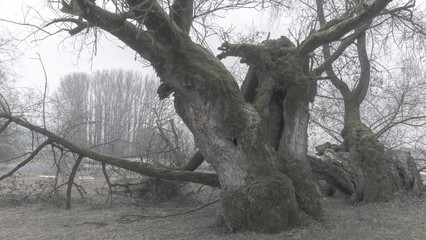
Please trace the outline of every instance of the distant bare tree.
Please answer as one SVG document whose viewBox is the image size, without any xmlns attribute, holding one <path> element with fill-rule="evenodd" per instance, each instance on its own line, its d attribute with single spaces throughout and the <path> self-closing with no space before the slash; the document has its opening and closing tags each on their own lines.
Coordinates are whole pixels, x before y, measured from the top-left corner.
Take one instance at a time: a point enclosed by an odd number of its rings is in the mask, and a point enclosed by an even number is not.
<svg viewBox="0 0 426 240">
<path fill-rule="evenodd" d="M 160 101 L 155 93 L 158 85 L 154 80 L 133 71 L 112 70 L 108 71 L 99 71 L 90 75 L 83 73 L 73 73 L 66 76 L 62 79 L 55 98 L 61 130 L 66 138 L 82 147 L 86 147 L 115 156 L 141 158 L 144 162 L 155 160 L 164 163 L 176 163 L 175 166 L 184 166 L 188 158 L 188 150 L 185 154 L 183 150 L 191 146 L 182 146 L 184 140 L 181 136 L 192 138 L 184 134 L 185 130 L 181 130 L 182 126 L 175 125 L 181 121 L 174 112 L 168 101 Z"/>
</svg>

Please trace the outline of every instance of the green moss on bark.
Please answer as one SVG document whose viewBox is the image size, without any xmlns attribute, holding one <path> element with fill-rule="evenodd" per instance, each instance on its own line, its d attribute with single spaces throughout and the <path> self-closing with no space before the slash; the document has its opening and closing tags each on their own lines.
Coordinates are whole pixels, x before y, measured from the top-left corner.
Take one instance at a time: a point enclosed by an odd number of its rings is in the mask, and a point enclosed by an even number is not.
<svg viewBox="0 0 426 240">
<path fill-rule="evenodd" d="M 299 208 L 296 201 L 292 181 L 284 175 L 280 174 L 261 177 L 251 182 L 244 189 L 231 191 L 226 193 L 222 196 L 222 206 L 223 216 L 227 227 L 233 232 L 240 231 L 253 231 L 267 233 L 276 233 L 301 224 L 302 220 Z"/>
<path fill-rule="evenodd" d="M 296 189 L 296 195 L 297 201 L 300 207 L 304 212 L 318 220 L 323 220 L 323 212 L 321 204 L 318 198 L 318 192 L 317 194 L 315 183 L 312 181 L 310 168 L 306 170 L 306 166 L 302 164 L 300 159 L 297 159 L 287 155 L 281 155 L 277 165 L 280 171 L 286 174 L 291 178 Z"/>
<path fill-rule="evenodd" d="M 259 89 L 255 99 L 254 106 L 256 110 L 256 111 L 260 113 L 264 119 L 268 119 L 269 117 L 269 113 L 268 111 L 270 99 L 275 87 L 275 85 L 274 81 L 271 77 L 264 75 L 261 87 Z"/>
<path fill-rule="evenodd" d="M 358 188 L 362 188 L 363 191 L 356 194 L 361 195 L 356 197 L 357 201 L 369 202 L 386 201 L 392 198 L 393 187 L 387 161 L 384 152 L 384 147 L 375 137 L 369 128 L 360 122 L 354 122 L 347 125 L 342 132 L 342 135 L 346 142 L 351 154 L 352 160 L 357 162 L 357 166 L 361 169 L 363 180 L 362 182 L 363 186 L 358 186 Z"/>
<path fill-rule="evenodd" d="M 222 202 L 223 216 L 226 224 L 231 231 L 252 231 L 270 233 L 282 231 L 302 223 L 301 218 L 301 211 L 298 204 L 292 180 L 282 173 L 277 168 L 277 159 L 276 152 L 269 146 L 266 133 L 266 123 L 255 111 L 252 106 L 247 106 L 249 127 L 242 133 L 239 145 L 246 154 L 249 162 L 247 172 L 245 187 L 233 190 L 225 189 L 222 198 Z"/>
<path fill-rule="evenodd" d="M 232 76 L 219 60 L 200 46 L 191 42 L 187 43 L 182 43 L 182 47 L 179 48 L 179 52 L 174 52 L 170 58 L 173 63 L 169 65 L 174 67 L 173 72 L 176 78 L 184 83 L 179 82 L 179 86 L 184 88 L 180 90 L 182 93 L 189 92 L 193 94 L 198 94 L 210 104 L 220 104 L 224 114 L 221 115 L 223 124 L 231 136 L 236 136 L 245 129 L 247 117 L 243 109 L 244 101 L 237 84 Z"/>
<path fill-rule="evenodd" d="M 248 229 L 261 232 L 273 233 L 285 230 L 298 225 L 302 223 L 299 207 L 295 198 L 295 193 L 292 182 L 289 178 L 281 174 L 276 174 L 278 175 L 266 176 L 257 179 L 249 184 L 247 192 L 247 196 L 250 208 L 248 212 Z"/>
<path fill-rule="evenodd" d="M 308 58 L 304 56 L 299 52 L 297 48 L 287 48 L 284 50 L 284 56 L 279 59 L 276 64 L 277 68 L 278 80 L 277 85 L 282 85 L 286 89 L 288 89 L 286 96 L 285 108 L 287 113 L 291 116 L 296 114 L 296 113 L 304 103 L 309 101 L 310 89 L 310 81 L 308 73 L 305 69 L 306 61 Z"/>
</svg>

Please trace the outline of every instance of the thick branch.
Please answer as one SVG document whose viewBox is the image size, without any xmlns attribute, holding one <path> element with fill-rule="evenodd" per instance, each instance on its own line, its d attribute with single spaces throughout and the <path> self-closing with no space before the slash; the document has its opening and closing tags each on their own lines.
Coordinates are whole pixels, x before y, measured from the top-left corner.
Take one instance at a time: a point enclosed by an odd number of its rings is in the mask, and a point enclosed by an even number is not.
<svg viewBox="0 0 426 240">
<path fill-rule="evenodd" d="M 0 129 L 0 134 L 3 132 L 12 121 L 11 120 L 7 120 L 9 121 L 6 121 Z"/>
<path fill-rule="evenodd" d="M 328 75 L 331 82 L 341 93 L 344 99 L 349 99 L 351 93 L 350 89 L 347 84 L 338 77 L 337 76 L 331 66 L 326 69 L 327 76 Z"/>
<path fill-rule="evenodd" d="M 197 151 L 190 159 L 186 165 L 181 168 L 182 170 L 189 171 L 195 171 L 204 161 L 204 157 L 200 151 Z"/>
<path fill-rule="evenodd" d="M 71 209 L 71 196 L 72 186 L 74 182 L 75 176 L 77 172 L 79 166 L 83 158 L 83 157 L 81 154 L 77 159 L 75 163 L 72 168 L 72 170 L 69 177 L 67 189 L 67 196 L 66 205 L 66 209 Z"/>
<path fill-rule="evenodd" d="M 193 0 L 174 0 L 174 2 L 172 6 L 171 7 L 170 14 L 174 23 L 187 35 L 189 34 L 191 27 L 193 19 Z"/>
<path fill-rule="evenodd" d="M 325 59 L 326 59 L 324 63 L 317 69 L 315 71 L 316 74 L 319 75 L 325 70 L 330 80 L 335 87 L 340 91 L 345 99 L 350 92 L 349 87 L 340 79 L 336 75 L 333 69 L 332 64 L 341 54 L 337 55 L 338 52 L 343 52 L 346 48 L 348 44 L 348 46 L 352 43 L 348 41 L 345 45 L 341 44 L 335 54 L 331 55 L 331 48 L 329 43 L 324 44 L 322 47 L 322 51 Z M 317 0 L 317 12 L 320 24 L 323 29 L 326 23 L 323 6 L 323 0 Z"/>
<path fill-rule="evenodd" d="M 349 18 L 325 30 L 316 32 L 311 35 L 305 40 L 301 44 L 299 48 L 302 52 L 308 53 L 313 51 L 320 46 L 338 40 L 346 34 L 353 30 L 358 28 L 367 23 L 376 17 L 392 0 L 375 0 L 371 5 L 366 7 L 361 13 L 355 16 Z"/>
<path fill-rule="evenodd" d="M 327 67 L 331 66 L 332 63 L 339 58 L 346 48 L 352 44 L 358 38 L 360 34 L 362 34 L 368 29 L 370 25 L 369 24 L 365 24 L 358 29 L 350 36 L 341 41 L 341 42 L 338 48 L 331 54 L 327 54 L 327 56 L 325 60 L 321 65 L 314 69 L 315 75 L 319 76 L 325 71 Z"/>
<path fill-rule="evenodd" d="M 255 65 L 258 67 L 262 66 L 271 67 L 275 67 L 272 59 L 281 57 L 285 54 L 287 50 L 295 47 L 293 43 L 287 38 L 282 35 L 279 39 L 269 40 L 263 42 L 259 45 L 248 44 L 244 43 L 238 44 L 231 44 L 227 42 L 223 43 L 223 45 L 217 49 L 223 52 L 217 56 L 220 59 L 222 59 L 229 56 L 240 57 L 242 58 L 241 63 L 247 63 L 250 65 Z"/>
<path fill-rule="evenodd" d="M 175 35 L 180 32 L 182 32 L 171 20 L 167 14 L 157 1 L 153 0 L 127 0 L 130 7 L 130 13 L 132 14 L 127 13 L 124 15 L 129 16 L 134 15 L 133 19 L 134 19 L 140 24 L 144 25 L 148 30 L 152 31 L 154 36 L 156 40 L 164 44 L 171 45 L 175 42 Z"/>
<path fill-rule="evenodd" d="M 91 159 L 108 164 L 144 175 L 151 177 L 163 178 L 163 179 L 179 181 L 186 181 L 203 184 L 215 187 L 220 187 L 220 185 L 216 174 L 174 170 L 157 168 L 145 163 L 134 162 L 121 158 L 104 154 L 77 146 L 63 138 L 45 129 L 32 124 L 19 118 L 4 114 L 0 114 L 0 118 L 4 118 L 12 120 L 15 123 L 31 130 L 42 134 L 48 137 L 53 141 L 63 146 L 73 152 L 85 157 L 91 158 Z"/>
<path fill-rule="evenodd" d="M 334 86 L 338 89 L 346 100 L 347 101 L 354 96 L 359 106 L 364 99 L 369 86 L 370 78 L 370 65 L 366 49 L 365 31 L 371 26 L 372 18 L 356 29 L 352 35 L 344 40 L 333 54 L 331 54 L 331 48 L 329 43 L 323 45 L 323 53 L 326 60 L 314 71 L 318 75 L 325 71 L 330 76 L 330 80 Z M 360 78 L 355 90 L 351 92 L 347 84 L 337 77 L 333 69 L 332 64 L 355 39 L 357 39 L 357 43 L 358 57 L 360 61 L 361 69 Z M 327 25 L 324 14 L 322 0 L 317 0 L 317 11 L 320 24 L 322 28 Z"/>
<path fill-rule="evenodd" d="M 357 45 L 358 59 L 359 57 L 361 71 L 359 80 L 357 85 L 353 93 L 358 105 L 361 105 L 362 101 L 364 100 L 368 90 L 370 81 L 370 63 L 367 52 L 366 47 L 366 45 L 365 32 L 359 36 L 357 40 Z"/>
<path fill-rule="evenodd" d="M 223 59 L 229 56 L 236 57 L 240 57 L 244 59 L 243 61 L 255 61 L 261 57 L 262 53 L 262 47 L 258 45 L 248 44 L 244 43 L 240 44 L 233 44 L 226 42 L 225 42 L 217 49 L 223 52 L 216 56 L 220 59 Z"/>
</svg>

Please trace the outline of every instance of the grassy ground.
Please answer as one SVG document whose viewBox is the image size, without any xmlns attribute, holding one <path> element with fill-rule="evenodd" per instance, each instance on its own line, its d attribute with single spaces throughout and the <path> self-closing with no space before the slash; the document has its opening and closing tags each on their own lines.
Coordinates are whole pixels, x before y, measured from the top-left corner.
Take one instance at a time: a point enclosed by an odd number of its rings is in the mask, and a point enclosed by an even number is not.
<svg viewBox="0 0 426 240">
<path fill-rule="evenodd" d="M 309 225 L 274 235 L 247 233 L 230 234 L 215 225 L 216 217 L 216 204 L 186 214 L 167 216 L 188 211 L 216 198 L 217 193 L 213 192 L 213 198 L 210 191 L 206 190 L 196 193 L 205 196 L 201 201 L 193 201 L 184 203 L 179 201 L 152 206 L 141 204 L 131 197 L 123 194 L 113 194 L 113 201 L 106 204 L 107 196 L 102 178 L 97 178 L 83 181 L 87 195 L 83 198 L 74 190 L 73 195 L 73 207 L 70 211 L 63 208 L 65 200 L 60 193 L 49 197 L 48 191 L 53 179 L 41 178 L 34 174 L 23 174 L 23 175 L 0 182 L 0 239 L 88 239 L 92 240 L 101 239 L 238 239 L 250 240 L 254 239 L 345 239 L 426 239 L 426 198 L 413 197 L 401 195 L 391 202 L 358 206 L 349 206 L 342 197 L 324 198 L 325 219 L 322 223 L 311 221 Z"/>
</svg>

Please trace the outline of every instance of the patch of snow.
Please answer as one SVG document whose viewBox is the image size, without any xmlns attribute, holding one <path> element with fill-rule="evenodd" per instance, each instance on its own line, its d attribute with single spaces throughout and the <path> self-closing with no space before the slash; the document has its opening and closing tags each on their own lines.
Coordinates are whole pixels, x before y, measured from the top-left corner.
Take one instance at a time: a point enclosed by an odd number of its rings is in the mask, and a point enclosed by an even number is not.
<svg viewBox="0 0 426 240">
<path fill-rule="evenodd" d="M 77 176 L 78 179 L 83 180 L 93 180 L 96 178 L 89 176 Z M 56 176 L 48 175 L 38 175 L 38 177 L 43 178 L 56 178 Z"/>
<path fill-rule="evenodd" d="M 43 178 L 56 178 L 56 176 L 46 175 L 38 175 L 38 177 Z"/>
</svg>

